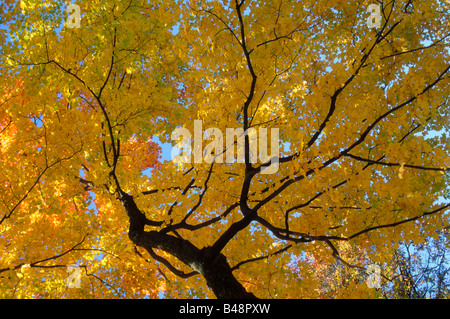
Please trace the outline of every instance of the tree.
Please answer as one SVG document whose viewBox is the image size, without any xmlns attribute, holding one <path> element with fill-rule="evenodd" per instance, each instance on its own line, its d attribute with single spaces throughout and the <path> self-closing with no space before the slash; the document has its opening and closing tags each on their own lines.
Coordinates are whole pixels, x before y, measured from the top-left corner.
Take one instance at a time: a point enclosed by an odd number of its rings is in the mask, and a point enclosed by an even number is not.
<svg viewBox="0 0 450 319">
<path fill-rule="evenodd" d="M 304 257 L 313 258 L 319 265 L 337 260 L 367 273 L 368 261 L 379 265 L 391 260 L 402 240 L 420 243 L 448 225 L 449 146 L 447 138 L 450 94 L 449 1 L 377 1 L 375 12 L 368 12 L 369 1 L 111 1 L 79 0 L 79 25 L 67 22 L 67 2 L 53 3 L 24 0 L 2 3 L 1 56 L 0 149 L 0 232 L 2 297 L 137 297 L 306 298 L 321 285 Z M 153 137 L 175 144 L 172 133 L 181 126 L 192 134 L 189 143 L 204 139 L 200 148 L 195 145 L 186 162 L 162 161 L 160 147 Z M 240 129 L 247 133 L 242 142 L 220 140 L 217 135 L 195 131 L 194 120 L 201 120 L 202 129 Z M 378 296 L 360 279 L 346 297 Z M 207 161 L 235 148 L 244 150 L 242 161 Z M 255 159 L 251 129 L 259 132 L 259 154 L 278 145 L 277 152 Z M 79 289 L 67 284 L 76 275 L 81 281 Z M 267 145 L 261 142 L 263 129 L 271 134 Z"/>
<path fill-rule="evenodd" d="M 439 237 L 424 242 L 416 245 L 408 244 L 403 244 L 394 255 L 395 259 L 390 264 L 388 268 L 390 272 L 389 280 L 391 284 L 383 286 L 383 294 L 388 298 L 436 298 L 449 298 L 450 276 L 450 270 L 448 262 L 448 247 L 448 227 L 439 232 Z"/>
<path fill-rule="evenodd" d="M 352 246 L 345 242 L 340 242 L 339 249 L 341 259 L 337 259 L 330 263 L 326 263 L 321 260 L 316 259 L 314 253 L 307 253 L 296 261 L 293 267 L 303 281 L 310 281 L 319 283 L 316 289 L 310 294 L 317 298 L 345 298 L 353 296 L 357 286 L 359 298 L 419 299 L 430 298 L 436 299 L 443 298 L 449 298 L 449 289 L 450 269 L 448 263 L 448 227 L 440 231 L 438 238 L 425 238 L 422 243 L 414 244 L 406 242 L 402 242 L 393 254 L 391 260 L 378 265 L 373 263 L 362 250 Z M 371 288 L 369 282 L 371 274 L 374 280 L 379 284 Z M 366 281 L 366 287 L 358 285 Z M 372 264 L 372 272 L 369 271 Z M 309 274 L 308 278 L 303 274 Z"/>
</svg>

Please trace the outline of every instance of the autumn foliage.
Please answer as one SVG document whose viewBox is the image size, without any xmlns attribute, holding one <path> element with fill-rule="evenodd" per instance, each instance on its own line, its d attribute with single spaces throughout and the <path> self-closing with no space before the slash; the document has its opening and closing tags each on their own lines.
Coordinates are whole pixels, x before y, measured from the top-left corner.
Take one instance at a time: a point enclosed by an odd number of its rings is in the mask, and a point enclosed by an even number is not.
<svg viewBox="0 0 450 319">
<path fill-rule="evenodd" d="M 403 244 L 421 246 L 431 238 L 437 240 L 448 225 L 450 159 L 448 137 L 450 105 L 450 3 L 446 1 L 380 1 L 381 25 L 377 28 L 367 27 L 369 1 L 236 1 L 194 1 L 91 0 L 75 1 L 81 10 L 80 29 L 66 26 L 68 1 L 2 1 L 0 39 L 4 42 L 0 52 L 0 298 L 193 298 L 375 298 L 395 296 L 367 286 L 368 266 L 376 263 L 382 270 L 381 285 L 388 285 L 394 271 L 391 265 Z M 196 119 L 202 119 L 204 128 L 279 128 L 280 136 L 279 170 L 273 174 L 260 173 L 268 163 L 249 160 L 249 139 L 245 141 L 245 163 L 176 163 L 162 156 L 161 142 L 176 144 L 170 135 L 177 126 L 193 132 Z M 80 288 L 68 287 L 68 264 L 80 267 Z"/>
</svg>

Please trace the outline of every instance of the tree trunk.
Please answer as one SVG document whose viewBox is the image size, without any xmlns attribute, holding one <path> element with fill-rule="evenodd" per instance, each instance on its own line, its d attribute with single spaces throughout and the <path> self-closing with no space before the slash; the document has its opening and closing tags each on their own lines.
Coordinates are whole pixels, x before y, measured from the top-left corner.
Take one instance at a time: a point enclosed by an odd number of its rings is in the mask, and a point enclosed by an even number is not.
<svg viewBox="0 0 450 319">
<path fill-rule="evenodd" d="M 254 299 L 257 297 L 245 290 L 245 289 L 232 273 L 231 268 L 227 261 L 225 256 L 221 253 L 213 257 L 209 257 L 205 253 L 203 272 L 201 273 L 206 280 L 209 288 L 212 289 L 218 299 Z"/>
<path fill-rule="evenodd" d="M 205 278 L 208 286 L 214 293 L 218 299 L 252 299 L 257 298 L 251 293 L 247 292 L 240 282 L 234 276 L 225 256 L 221 253 L 213 253 L 210 247 L 200 249 L 187 240 L 176 237 L 162 232 L 154 231 L 143 231 L 147 220 L 145 216 L 137 207 L 132 197 L 126 193 L 122 193 L 120 197 L 121 202 L 125 209 L 130 221 L 129 233 L 129 237 L 135 245 L 145 248 L 149 252 L 153 249 L 160 249 L 165 251 L 174 256 L 200 274 Z"/>
</svg>

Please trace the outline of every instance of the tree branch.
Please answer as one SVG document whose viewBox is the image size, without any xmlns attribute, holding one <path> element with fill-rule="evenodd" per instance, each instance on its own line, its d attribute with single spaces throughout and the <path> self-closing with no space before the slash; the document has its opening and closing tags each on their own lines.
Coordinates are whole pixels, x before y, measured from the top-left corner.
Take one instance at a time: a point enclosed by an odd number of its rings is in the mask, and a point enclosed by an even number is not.
<svg viewBox="0 0 450 319">
<path fill-rule="evenodd" d="M 240 262 L 231 268 L 232 270 L 233 271 L 238 269 L 245 264 L 269 258 L 270 257 L 275 256 L 284 252 L 293 246 L 290 244 L 285 247 L 267 255 L 262 256 L 248 259 Z"/>
<path fill-rule="evenodd" d="M 407 168 L 411 168 L 415 169 L 433 171 L 450 171 L 450 168 L 445 168 L 427 167 L 415 165 L 406 164 L 394 163 L 384 162 L 377 160 L 373 160 L 354 155 L 349 153 L 343 155 L 354 159 L 372 164 L 383 165 L 383 166 L 394 167 L 398 167 L 402 166 Z"/>
<path fill-rule="evenodd" d="M 194 271 L 187 273 L 185 273 L 182 271 L 173 266 L 168 260 L 156 254 L 153 250 L 154 249 L 151 249 L 147 250 L 152 258 L 166 266 L 172 273 L 181 278 L 188 278 L 192 276 L 200 274 L 196 271 Z M 137 254 L 145 260 L 147 261 L 147 260 L 137 249 L 135 245 L 135 250 L 136 254 Z"/>
<path fill-rule="evenodd" d="M 362 234 L 367 233 L 374 230 L 385 228 L 394 227 L 402 224 L 420 219 L 429 215 L 432 215 L 440 212 L 445 210 L 450 207 L 450 203 L 440 207 L 430 212 L 425 212 L 420 215 L 400 221 L 388 224 L 385 224 L 368 228 L 367 228 L 352 235 L 347 237 L 349 240 L 361 235 Z"/>
</svg>

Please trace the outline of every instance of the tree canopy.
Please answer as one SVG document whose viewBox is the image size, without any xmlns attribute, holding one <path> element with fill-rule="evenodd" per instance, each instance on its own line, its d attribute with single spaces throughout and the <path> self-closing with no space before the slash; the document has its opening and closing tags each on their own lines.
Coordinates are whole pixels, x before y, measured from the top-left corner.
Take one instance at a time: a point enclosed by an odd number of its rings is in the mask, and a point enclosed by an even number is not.
<svg viewBox="0 0 450 319">
<path fill-rule="evenodd" d="M 338 262 L 341 266 L 362 271 L 362 280 L 353 280 L 343 296 L 356 298 L 381 298 L 380 289 L 367 287 L 368 265 L 380 265 L 382 286 L 390 279 L 383 271 L 397 255 L 400 244 L 422 245 L 430 238 L 438 239 L 442 230 L 449 225 L 449 185 L 450 5 L 448 0 L 260 1 L 239 0 L 205 1 L 86 0 L 73 2 L 79 10 L 68 11 L 69 1 L 3 0 L 0 7 L 0 154 L 0 292 L 1 298 L 192 298 L 300 298 L 318 296 L 323 283 L 320 267 Z M 161 157 L 161 142 L 176 144 L 172 132 L 183 127 L 195 136 L 194 120 L 202 120 L 201 147 L 214 156 L 221 151 L 239 146 L 206 133 L 207 128 L 254 130 L 260 139 L 265 128 L 269 136 L 267 145 L 259 144 L 258 151 L 278 143 L 278 154 L 256 160 L 251 156 L 252 140 L 246 135 L 243 144 L 243 161 L 194 161 L 195 148 L 184 163 Z M 73 276 L 69 264 L 78 266 L 79 288 L 67 284 Z M 278 163 L 274 172 L 263 172 L 274 160 Z M 277 141 L 273 137 L 273 129 L 278 129 Z M 367 10 L 372 3 L 379 11 Z"/>
</svg>

